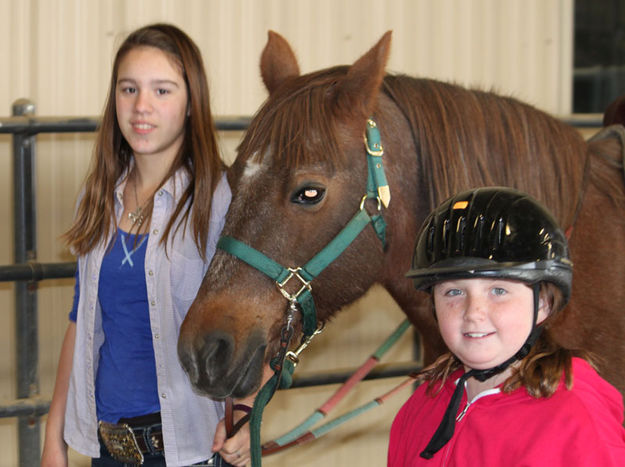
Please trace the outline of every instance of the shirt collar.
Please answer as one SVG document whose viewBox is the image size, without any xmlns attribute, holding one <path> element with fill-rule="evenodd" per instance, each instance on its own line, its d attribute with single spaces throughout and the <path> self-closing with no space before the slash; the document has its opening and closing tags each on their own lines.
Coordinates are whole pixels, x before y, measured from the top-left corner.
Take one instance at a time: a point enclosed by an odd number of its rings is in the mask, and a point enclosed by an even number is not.
<svg viewBox="0 0 625 467">
<path fill-rule="evenodd" d="M 162 191 L 170 196 L 177 202 L 188 185 L 190 181 L 190 176 L 187 170 L 183 167 L 180 167 L 171 178 L 170 177 L 158 191 Z M 132 160 L 129 166 L 122 174 L 117 181 L 114 193 L 116 201 L 122 203 L 124 190 L 127 182 L 127 176 L 134 166 L 134 160 Z"/>
</svg>

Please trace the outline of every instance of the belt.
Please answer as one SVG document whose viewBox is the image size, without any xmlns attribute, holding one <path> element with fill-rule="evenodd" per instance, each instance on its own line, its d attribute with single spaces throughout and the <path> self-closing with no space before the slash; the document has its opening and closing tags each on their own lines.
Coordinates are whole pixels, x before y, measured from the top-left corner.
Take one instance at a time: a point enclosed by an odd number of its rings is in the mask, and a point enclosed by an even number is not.
<svg viewBox="0 0 625 467">
<path fill-rule="evenodd" d="M 99 433 L 102 440 L 107 449 L 113 458 L 118 461 L 124 463 L 143 464 L 144 460 L 144 455 L 154 455 L 162 453 L 164 450 L 162 431 L 162 426 L 159 413 L 131 418 L 120 419 L 119 423 L 115 424 L 102 421 L 99 422 Z"/>
</svg>

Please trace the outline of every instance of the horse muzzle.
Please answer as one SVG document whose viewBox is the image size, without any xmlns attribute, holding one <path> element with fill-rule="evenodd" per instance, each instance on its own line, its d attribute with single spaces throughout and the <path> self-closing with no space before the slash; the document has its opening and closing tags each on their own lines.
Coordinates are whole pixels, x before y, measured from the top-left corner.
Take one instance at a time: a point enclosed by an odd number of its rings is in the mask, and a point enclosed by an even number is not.
<svg viewBox="0 0 625 467">
<path fill-rule="evenodd" d="M 232 334 L 219 330 L 214 330 L 202 335 L 189 336 L 182 329 L 178 345 L 178 353 L 180 362 L 187 373 L 194 387 L 211 397 L 222 399 L 226 397 L 242 398 L 256 391 L 260 386 L 265 352 L 267 343 L 263 332 L 252 332 L 238 352 Z"/>
</svg>

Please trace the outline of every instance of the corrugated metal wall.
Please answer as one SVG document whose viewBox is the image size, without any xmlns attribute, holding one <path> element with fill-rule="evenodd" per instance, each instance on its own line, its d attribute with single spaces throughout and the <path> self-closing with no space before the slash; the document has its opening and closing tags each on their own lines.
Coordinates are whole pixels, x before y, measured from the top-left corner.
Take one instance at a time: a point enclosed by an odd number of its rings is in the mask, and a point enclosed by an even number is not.
<svg viewBox="0 0 625 467">
<path fill-rule="evenodd" d="M 258 71 L 258 61 L 269 28 L 278 31 L 292 43 L 304 72 L 357 59 L 387 30 L 393 29 L 393 45 L 388 70 L 447 80 L 511 94 L 557 115 L 570 113 L 572 64 L 572 0 L 168 0 L 0 0 L 0 115 L 10 116 L 12 102 L 24 96 L 34 100 L 39 116 L 98 115 L 103 105 L 114 51 L 128 31 L 152 21 L 167 21 L 179 25 L 195 39 L 205 56 L 215 115 L 251 115 L 265 98 Z M 74 200 L 89 163 L 92 141 L 91 135 L 49 135 L 37 137 L 38 212 L 38 252 L 40 261 L 66 261 L 71 257 L 57 238 L 70 224 Z M 351 367 L 363 361 L 403 316 L 395 304 L 379 289 L 342 314 L 305 356 L 299 371 Z M 392 417 L 408 394 L 407 390 L 399 399 L 318 442 L 266 460 L 265 465 L 381 465 L 385 462 L 388 431 Z M 40 284 L 40 370 L 42 395 L 51 395 L 58 354 L 72 296 L 72 281 L 58 280 Z M 284 426 L 297 422 L 328 395 L 334 387 L 282 392 L 268 409 L 263 428 L 266 437 L 280 434 Z M 11 284 L 0 284 L 0 400 L 15 398 L 14 372 L 13 295 Z M 10 136 L 0 135 L 0 225 L 0 264 L 12 263 L 12 197 Z M 13 420 L 0 420 L 1 466 L 16 466 L 16 438 Z M 356 405 L 390 387 L 392 381 L 367 383 L 350 405 Z M 224 156 L 230 161 L 240 134 L 222 134 Z M 409 360 L 412 356 L 408 337 L 388 360 Z M 73 465 L 88 465 L 83 457 L 72 455 Z"/>
<path fill-rule="evenodd" d="M 265 41 L 267 29 L 274 29 L 289 39 L 297 52 L 304 71 L 341 63 L 350 63 L 377 40 L 386 30 L 394 30 L 390 70 L 495 88 L 515 95 L 551 112 L 568 113 L 570 108 L 572 27 L 572 0 L 388 0 L 383 2 L 368 0 L 139 0 L 135 1 L 109 0 L 94 2 L 79 0 L 0 0 L 2 11 L 0 18 L 0 50 L 4 72 L 1 77 L 0 102 L 5 110 L 18 95 L 35 99 L 42 114 L 94 114 L 100 111 L 106 90 L 112 55 L 125 33 L 150 21 L 170 21 L 183 27 L 199 44 L 203 52 L 210 77 L 215 111 L 219 114 L 249 114 L 255 110 L 264 97 L 257 70 L 258 58 Z"/>
</svg>

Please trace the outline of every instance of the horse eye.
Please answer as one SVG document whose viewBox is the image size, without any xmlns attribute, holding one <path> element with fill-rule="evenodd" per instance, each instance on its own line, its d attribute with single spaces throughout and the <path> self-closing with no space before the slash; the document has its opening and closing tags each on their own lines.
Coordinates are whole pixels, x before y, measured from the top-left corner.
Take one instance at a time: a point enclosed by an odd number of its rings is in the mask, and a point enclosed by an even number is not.
<svg viewBox="0 0 625 467">
<path fill-rule="evenodd" d="M 291 202 L 298 204 L 304 204 L 311 205 L 319 203 L 323 199 L 325 194 L 325 190 L 321 188 L 315 187 L 305 187 L 298 190 L 293 194 L 291 198 Z"/>
</svg>

